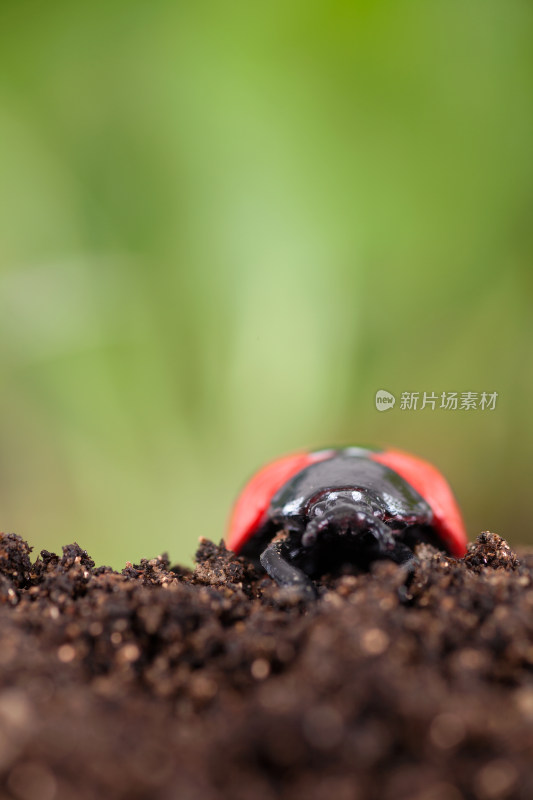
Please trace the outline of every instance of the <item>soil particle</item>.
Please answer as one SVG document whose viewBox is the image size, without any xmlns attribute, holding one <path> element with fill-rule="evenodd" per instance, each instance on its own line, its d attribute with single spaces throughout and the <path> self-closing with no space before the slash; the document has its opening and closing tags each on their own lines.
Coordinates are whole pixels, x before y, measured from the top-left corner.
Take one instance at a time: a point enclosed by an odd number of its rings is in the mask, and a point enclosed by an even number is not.
<svg viewBox="0 0 533 800">
<path fill-rule="evenodd" d="M 32 564 L 28 544 L 13 534 L 0 534 L 0 800 L 82 800 L 126 798 L 137 800 L 422 800 L 528 800 L 533 797 L 533 560 L 527 553 L 519 558 L 499 536 L 485 531 L 460 562 L 426 545 L 418 547 L 419 566 L 408 592 L 402 591 L 402 571 L 389 562 L 376 563 L 369 573 L 324 577 L 315 603 L 306 606 L 280 590 L 261 572 L 223 547 L 201 540 L 194 570 L 171 565 L 167 555 L 127 565 L 121 573 L 99 566 L 76 543 L 63 548 L 62 557 L 44 550 Z"/>
</svg>

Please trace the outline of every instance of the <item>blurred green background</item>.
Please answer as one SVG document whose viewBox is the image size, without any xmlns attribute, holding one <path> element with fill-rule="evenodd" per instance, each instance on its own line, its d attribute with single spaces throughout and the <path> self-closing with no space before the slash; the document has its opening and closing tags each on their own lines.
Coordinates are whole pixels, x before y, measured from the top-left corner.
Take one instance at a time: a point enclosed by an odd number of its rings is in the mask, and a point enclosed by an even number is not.
<svg viewBox="0 0 533 800">
<path fill-rule="evenodd" d="M 116 566 L 168 550 L 173 561 L 191 562 L 198 536 L 221 539 L 233 498 L 249 475 L 266 461 L 295 448 L 340 443 L 392 444 L 427 457 L 445 471 L 462 505 L 471 537 L 489 527 L 517 543 L 533 539 L 530 523 L 533 373 L 532 257 L 533 157 L 533 6 L 523 0 L 352 2 L 195 2 L 96 0 L 90 4 L 3 0 L 0 12 L 0 529 L 23 534 L 38 552 L 76 540 L 98 561 Z M 499 392 L 495 411 L 375 410 L 377 391 Z"/>
</svg>

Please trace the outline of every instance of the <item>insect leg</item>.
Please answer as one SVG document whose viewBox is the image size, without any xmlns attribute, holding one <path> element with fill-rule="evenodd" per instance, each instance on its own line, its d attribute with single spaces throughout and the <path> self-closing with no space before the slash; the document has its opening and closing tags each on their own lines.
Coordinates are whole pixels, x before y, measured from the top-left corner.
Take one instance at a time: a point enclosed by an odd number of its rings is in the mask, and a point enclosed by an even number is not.
<svg viewBox="0 0 533 800">
<path fill-rule="evenodd" d="M 395 535 L 391 531 L 386 525 L 381 525 L 372 530 L 371 535 L 373 539 L 375 558 L 380 559 L 387 559 L 391 560 L 395 563 L 402 566 L 406 573 L 406 583 L 408 586 L 413 577 L 418 561 L 413 551 Z"/>
<path fill-rule="evenodd" d="M 271 542 L 260 555 L 260 561 L 262 566 L 273 580 L 281 587 L 296 590 L 304 600 L 308 601 L 315 600 L 317 596 L 316 590 L 313 584 L 303 571 L 292 565 L 285 557 L 286 548 L 283 542 Z"/>
</svg>

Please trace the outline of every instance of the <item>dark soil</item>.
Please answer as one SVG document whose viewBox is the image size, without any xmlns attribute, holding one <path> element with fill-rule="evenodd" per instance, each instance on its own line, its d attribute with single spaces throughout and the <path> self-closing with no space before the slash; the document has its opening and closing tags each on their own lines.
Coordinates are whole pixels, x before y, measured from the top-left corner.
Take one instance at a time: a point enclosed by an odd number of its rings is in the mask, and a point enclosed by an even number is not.
<svg viewBox="0 0 533 800">
<path fill-rule="evenodd" d="M 533 798 L 533 555 L 517 557 L 500 537 L 484 532 L 460 562 L 423 545 L 419 550 L 420 565 L 407 597 L 399 591 L 402 572 L 384 561 L 369 573 L 324 579 L 317 603 L 301 606 L 241 559 L 205 540 L 200 544 L 195 572 L 172 567 L 164 556 L 125 568 L 121 574 L 99 567 L 75 544 L 64 548 L 62 557 L 44 551 L 32 564 L 28 545 L 15 535 L 0 535 L 0 798 L 19 800 L 85 800 L 115 798 L 167 800 L 289 800 L 496 800 Z"/>
</svg>

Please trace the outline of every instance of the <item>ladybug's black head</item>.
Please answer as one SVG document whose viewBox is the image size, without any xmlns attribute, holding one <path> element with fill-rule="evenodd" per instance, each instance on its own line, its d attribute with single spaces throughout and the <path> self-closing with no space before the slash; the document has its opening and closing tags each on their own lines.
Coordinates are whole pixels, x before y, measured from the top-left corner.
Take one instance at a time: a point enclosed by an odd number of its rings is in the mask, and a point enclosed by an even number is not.
<svg viewBox="0 0 533 800">
<path fill-rule="evenodd" d="M 367 492 L 350 490 L 328 491 L 323 493 L 313 501 L 308 510 L 309 521 L 302 538 L 302 544 L 306 547 L 312 546 L 319 536 L 325 535 L 339 537 L 350 536 L 355 537 L 360 545 L 367 544 L 371 546 L 378 532 L 384 524 L 380 518 L 384 514 L 379 500 Z"/>
<path fill-rule="evenodd" d="M 395 498 L 391 492 L 382 491 L 380 485 L 361 487 L 357 483 L 340 485 L 337 477 L 337 485 L 321 488 L 327 481 L 316 482 L 307 496 L 287 497 L 282 495 L 273 501 L 273 508 L 281 511 L 277 518 L 273 513 L 264 529 L 271 540 L 259 557 L 261 564 L 280 585 L 300 589 L 306 598 L 316 596 L 316 591 L 309 579 L 329 574 L 342 574 L 345 570 L 366 569 L 377 559 L 388 559 L 405 566 L 411 575 L 416 561 L 413 551 L 403 537 L 407 521 L 393 512 Z M 272 534 L 282 530 L 285 535 L 272 539 Z M 294 494 L 300 486 L 292 487 Z"/>
</svg>

